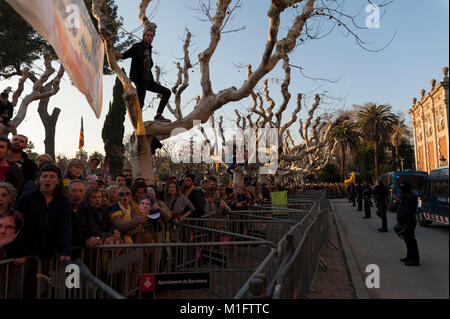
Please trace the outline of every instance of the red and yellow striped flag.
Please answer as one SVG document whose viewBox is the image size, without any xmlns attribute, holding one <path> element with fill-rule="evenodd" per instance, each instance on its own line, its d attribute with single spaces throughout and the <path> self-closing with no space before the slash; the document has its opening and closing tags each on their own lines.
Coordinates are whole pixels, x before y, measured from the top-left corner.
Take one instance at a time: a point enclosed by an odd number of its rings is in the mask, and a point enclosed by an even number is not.
<svg viewBox="0 0 450 319">
<path fill-rule="evenodd" d="M 83 148 L 84 144 L 84 134 L 83 121 L 83 117 L 81 117 L 81 124 L 79 140 L 79 150 L 81 150 Z"/>
</svg>

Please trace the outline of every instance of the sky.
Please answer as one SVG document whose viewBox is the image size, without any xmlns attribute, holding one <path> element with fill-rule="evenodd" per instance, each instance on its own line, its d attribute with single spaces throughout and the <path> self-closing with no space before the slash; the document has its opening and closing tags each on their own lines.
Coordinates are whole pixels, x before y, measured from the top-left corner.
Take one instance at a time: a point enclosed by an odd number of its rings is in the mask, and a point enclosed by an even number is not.
<svg viewBox="0 0 450 319">
<path fill-rule="evenodd" d="M 379 28 L 361 30 L 353 28 L 369 49 L 382 51 L 374 52 L 365 50 L 357 45 L 354 38 L 346 33 L 343 27 L 337 27 L 324 38 L 305 41 L 290 55 L 290 64 L 303 68 L 304 77 L 296 67 L 292 68 L 290 90 L 292 97 L 283 119 L 288 122 L 292 111 L 296 106 L 296 93 L 306 94 L 300 117 L 304 118 L 313 101 L 312 95 L 319 93 L 327 95 L 317 112 L 335 112 L 340 109 L 351 109 L 354 104 L 362 105 L 367 102 L 391 105 L 394 113 L 402 112 L 409 125 L 411 118 L 406 112 L 412 105 L 411 98 L 420 96 L 420 89 L 430 90 L 430 79 L 441 81 L 443 75 L 441 69 L 449 63 L 449 2 L 445 0 L 394 0 L 382 12 Z M 211 77 L 214 93 L 232 86 L 239 87 L 246 78 L 246 70 L 238 66 L 252 64 L 254 69 L 258 66 L 267 40 L 268 26 L 267 12 L 270 0 L 243 0 L 241 7 L 237 9 L 227 29 L 246 28 L 240 31 L 224 34 L 211 61 Z M 199 0 L 153 0 L 147 10 L 147 16 L 158 25 L 153 45 L 154 49 L 153 61 L 162 68 L 162 84 L 171 88 L 176 80 L 177 71 L 174 62 L 180 61 L 183 55 L 182 48 L 186 27 L 193 35 L 190 51 L 192 65 L 198 62 L 198 54 L 208 46 L 210 24 L 201 13 L 192 8 L 199 8 Z M 74 87 L 66 74 L 63 78 L 59 93 L 50 99 L 49 112 L 56 106 L 62 110 L 57 123 L 55 140 L 56 152 L 71 157 L 77 152 L 81 115 L 84 119 L 84 150 L 90 153 L 97 151 L 104 153 L 101 131 L 111 100 L 115 76 L 104 76 L 103 105 L 101 116 L 98 120 L 83 95 Z M 27 135 L 34 144 L 36 153 L 44 153 L 44 128 L 37 112 L 38 101 L 29 105 L 26 118 L 18 128 L 19 133 Z M 134 33 L 138 38 L 142 37 L 138 15 L 139 0 L 116 0 L 126 31 L 138 30 Z M 216 120 L 223 114 L 225 127 L 235 127 L 235 108 L 243 115 L 251 105 L 250 98 L 226 105 L 215 113 Z M 190 85 L 183 95 L 184 115 L 193 109 L 193 98 L 201 94 L 198 63 L 190 73 Z M 346 0 L 344 11 L 356 16 L 356 22 L 363 26 L 368 15 L 365 11 L 368 2 L 364 0 Z M 270 92 L 275 101 L 281 101 L 279 82 L 284 76 L 280 64 L 268 75 Z M 283 13 L 279 37 L 285 35 L 293 17 L 293 11 Z M 153 119 L 156 112 L 156 102 L 154 107 L 143 112 L 144 121 Z M 17 87 L 17 77 L 7 81 L 1 81 L 0 90 L 7 86 Z M 127 115 L 125 122 L 125 135 L 132 134 L 132 128 Z M 298 141 L 298 123 L 291 127 L 291 135 Z M 129 71 L 131 60 L 121 60 L 119 65 Z M 145 105 L 149 104 L 155 94 L 148 92 Z M 163 115 L 174 120 L 167 108 Z M 254 91 L 262 90 L 262 80 Z M 25 91 L 29 92 L 32 87 L 28 84 Z M 324 32 L 330 28 L 325 23 Z"/>
</svg>

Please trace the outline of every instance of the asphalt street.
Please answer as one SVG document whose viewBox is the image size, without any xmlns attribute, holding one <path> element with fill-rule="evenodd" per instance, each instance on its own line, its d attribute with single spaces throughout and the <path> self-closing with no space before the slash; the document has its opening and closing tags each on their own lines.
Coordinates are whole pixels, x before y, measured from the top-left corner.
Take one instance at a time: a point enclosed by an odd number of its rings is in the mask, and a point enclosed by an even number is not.
<svg viewBox="0 0 450 319">
<path fill-rule="evenodd" d="M 380 233 L 377 229 L 381 227 L 381 220 L 376 216 L 374 207 L 371 208 L 372 214 L 372 219 L 363 219 L 364 213 L 358 210 L 346 199 L 332 199 L 335 210 L 335 214 L 342 226 L 344 234 L 351 249 L 364 282 L 369 274 L 365 272 L 368 264 L 378 264 L 380 271 L 380 288 L 367 289 L 371 298 L 394 299 L 449 299 L 449 226 L 434 224 L 427 227 L 416 226 L 416 236 L 418 243 L 421 262 L 421 267 L 408 267 L 398 260 L 406 255 L 406 244 L 393 232 L 393 226 L 396 222 L 395 213 L 388 212 L 388 233 Z"/>
</svg>

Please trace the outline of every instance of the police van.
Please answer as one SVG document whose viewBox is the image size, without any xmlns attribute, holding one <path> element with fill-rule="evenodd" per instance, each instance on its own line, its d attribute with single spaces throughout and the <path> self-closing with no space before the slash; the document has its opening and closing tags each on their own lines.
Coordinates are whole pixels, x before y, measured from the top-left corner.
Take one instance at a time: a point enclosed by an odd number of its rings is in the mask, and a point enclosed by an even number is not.
<svg viewBox="0 0 450 319">
<path fill-rule="evenodd" d="M 382 174 L 380 178 L 383 182 L 383 183 L 389 190 L 388 202 L 387 206 L 388 210 L 392 212 L 397 210 L 401 194 L 400 185 L 401 182 L 406 181 L 410 182 L 412 187 L 412 191 L 417 195 L 422 194 L 425 184 L 426 178 L 428 174 L 427 172 L 421 171 L 403 170 L 405 171 L 395 171 Z"/>
<path fill-rule="evenodd" d="M 445 166 L 439 168 L 433 169 L 427 179 L 423 194 L 419 199 L 417 216 L 418 222 L 421 226 L 427 226 L 433 222 L 442 224 L 449 225 L 449 214 L 448 210 L 449 206 L 449 166 Z"/>
</svg>

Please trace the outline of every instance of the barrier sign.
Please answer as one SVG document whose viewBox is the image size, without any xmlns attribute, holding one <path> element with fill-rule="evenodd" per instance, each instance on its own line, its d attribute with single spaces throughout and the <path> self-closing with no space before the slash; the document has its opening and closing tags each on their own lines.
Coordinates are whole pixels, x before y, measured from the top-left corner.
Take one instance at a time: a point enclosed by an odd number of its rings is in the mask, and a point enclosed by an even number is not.
<svg viewBox="0 0 450 319">
<path fill-rule="evenodd" d="M 149 292 L 167 290 L 196 289 L 200 289 L 209 288 L 210 282 L 210 276 L 209 272 L 199 272 L 197 273 L 185 273 L 163 274 L 141 274 L 141 279 L 140 288 L 141 292 Z"/>
<path fill-rule="evenodd" d="M 287 191 L 283 191 L 281 192 L 271 192 L 271 198 L 272 208 L 277 209 L 287 209 Z"/>
<path fill-rule="evenodd" d="M 155 275 L 142 274 L 140 279 L 140 291 L 143 292 L 153 292 L 155 289 Z"/>
</svg>

